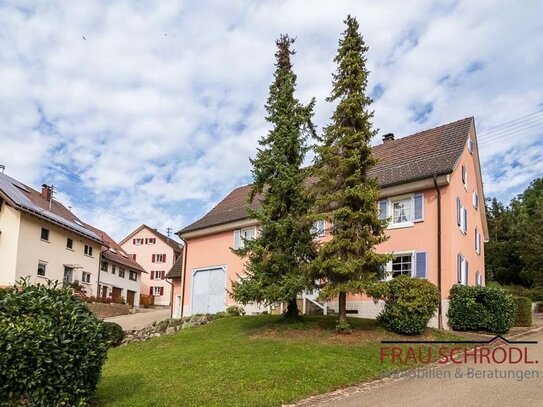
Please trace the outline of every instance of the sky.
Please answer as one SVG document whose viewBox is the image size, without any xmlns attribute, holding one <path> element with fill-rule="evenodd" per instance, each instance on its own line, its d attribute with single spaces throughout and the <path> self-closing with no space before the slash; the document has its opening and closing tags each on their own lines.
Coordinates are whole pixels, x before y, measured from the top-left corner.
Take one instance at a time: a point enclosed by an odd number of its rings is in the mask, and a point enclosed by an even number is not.
<svg viewBox="0 0 543 407">
<path fill-rule="evenodd" d="M 249 157 L 254 157 L 258 140 L 269 130 L 264 107 L 274 68 L 275 39 L 284 32 L 295 38 L 294 70 L 298 77 L 297 97 L 304 103 L 316 97 L 315 118 L 319 132 L 327 124 L 334 106 L 324 100 L 330 94 L 333 61 L 346 15 L 356 16 L 368 48 L 367 60 L 370 73 L 368 89 L 374 100 L 374 126 L 380 130 L 373 143 L 379 143 L 382 134 L 391 132 L 400 137 L 466 117 L 475 116 L 482 166 L 485 194 L 507 202 L 543 174 L 543 4 L 540 0 L 456 1 L 327 1 L 323 0 L 253 1 L 54 1 L 40 2 L 0 0 L 0 164 L 5 165 L 7 174 L 37 189 L 45 182 L 58 188 L 57 198 L 81 218 L 120 240 L 143 222 L 165 233 L 168 227 L 176 231 L 203 215 L 235 187 L 252 181 Z"/>
</svg>

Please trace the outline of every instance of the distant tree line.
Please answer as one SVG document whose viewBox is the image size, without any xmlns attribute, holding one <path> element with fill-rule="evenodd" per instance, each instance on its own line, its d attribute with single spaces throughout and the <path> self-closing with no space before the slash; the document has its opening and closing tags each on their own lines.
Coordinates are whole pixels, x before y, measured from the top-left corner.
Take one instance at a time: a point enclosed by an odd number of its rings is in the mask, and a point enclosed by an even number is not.
<svg viewBox="0 0 543 407">
<path fill-rule="evenodd" d="M 487 280 L 507 285 L 521 285 L 527 287 L 543 286 L 543 178 L 536 178 L 527 188 L 524 192 L 512 199 L 509 205 L 505 205 L 494 198 L 487 200 L 486 205 L 490 241 L 485 244 L 485 256 Z"/>
</svg>

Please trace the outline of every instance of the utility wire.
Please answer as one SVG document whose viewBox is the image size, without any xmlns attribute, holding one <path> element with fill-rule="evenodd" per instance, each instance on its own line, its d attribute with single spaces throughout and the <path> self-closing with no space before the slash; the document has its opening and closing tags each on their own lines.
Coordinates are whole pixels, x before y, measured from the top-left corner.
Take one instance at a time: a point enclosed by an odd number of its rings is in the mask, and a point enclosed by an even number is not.
<svg viewBox="0 0 543 407">
<path fill-rule="evenodd" d="M 513 119 L 510 121 L 502 123 L 492 127 L 486 129 L 485 132 L 487 132 L 496 128 L 502 127 L 510 123 L 512 123 L 531 116 L 539 114 L 543 112 L 543 110 L 541 110 L 530 114 Z"/>
<path fill-rule="evenodd" d="M 501 129 L 492 131 L 493 132 L 482 132 L 481 135 L 483 138 L 489 136 L 489 135 L 498 134 L 515 130 L 521 129 L 527 126 L 538 124 L 543 124 L 543 115 L 542 117 L 534 118 L 535 120 L 523 122 L 511 127 Z"/>
</svg>

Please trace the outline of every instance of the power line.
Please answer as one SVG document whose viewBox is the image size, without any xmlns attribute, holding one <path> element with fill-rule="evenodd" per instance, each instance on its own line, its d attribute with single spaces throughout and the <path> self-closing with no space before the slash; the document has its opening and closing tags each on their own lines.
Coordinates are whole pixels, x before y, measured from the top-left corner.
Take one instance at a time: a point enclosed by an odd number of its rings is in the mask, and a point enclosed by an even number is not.
<svg viewBox="0 0 543 407">
<path fill-rule="evenodd" d="M 514 125 L 511 125 L 506 128 L 496 130 L 489 132 L 483 132 L 481 135 L 483 138 L 489 135 L 494 134 L 498 134 L 524 128 L 526 126 L 527 126 L 535 124 L 543 124 L 543 116 L 541 117 L 535 117 L 528 121 L 518 123 Z"/>
<path fill-rule="evenodd" d="M 481 140 L 480 143 L 481 145 L 486 144 L 500 140 L 519 134 L 532 134 L 535 132 L 531 131 L 527 131 L 533 128 L 537 128 L 539 127 L 543 128 L 543 124 L 535 124 L 535 125 L 527 127 L 522 129 L 518 129 L 509 133 L 500 134 L 491 136 Z"/>
<path fill-rule="evenodd" d="M 536 115 L 543 112 L 543 110 L 541 110 L 530 114 L 513 119 L 507 122 L 505 122 L 489 128 L 484 131 L 487 132 L 496 128 L 501 127 L 513 122 L 526 118 L 531 116 Z"/>
</svg>

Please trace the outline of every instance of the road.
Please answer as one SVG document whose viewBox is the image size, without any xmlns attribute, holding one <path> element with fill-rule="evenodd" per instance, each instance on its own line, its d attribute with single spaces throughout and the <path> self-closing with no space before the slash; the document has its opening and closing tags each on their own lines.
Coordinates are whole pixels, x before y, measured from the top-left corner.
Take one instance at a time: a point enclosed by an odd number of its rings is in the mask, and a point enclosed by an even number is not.
<svg viewBox="0 0 543 407">
<path fill-rule="evenodd" d="M 118 324 L 125 330 L 140 330 L 156 321 L 161 321 L 170 318 L 170 308 L 166 309 L 162 309 L 149 311 L 133 314 L 118 316 L 104 319 L 104 321 L 110 322 L 114 322 Z"/>
<path fill-rule="evenodd" d="M 467 363 L 461 367 L 464 376 L 460 379 L 455 376 L 460 365 L 445 365 L 438 368 L 443 376 L 450 375 L 450 378 L 408 378 L 394 380 L 365 389 L 362 385 L 359 390 L 355 389 L 346 397 L 340 395 L 322 403 L 309 404 L 321 407 L 343 407 L 384 406 L 388 407 L 403 406 L 433 407 L 438 406 L 475 406 L 480 407 L 493 406 L 543 406 L 543 332 L 538 332 L 517 340 L 538 341 L 538 344 L 522 345 L 508 345 L 528 349 L 529 360 L 538 360 L 540 364 L 510 364 L 496 365 Z M 514 378 L 470 378 L 465 374 L 469 368 L 488 371 L 493 369 L 523 371 L 522 376 L 527 377 L 528 371 L 537 371 L 539 378 L 525 378 L 520 381 Z"/>
</svg>

